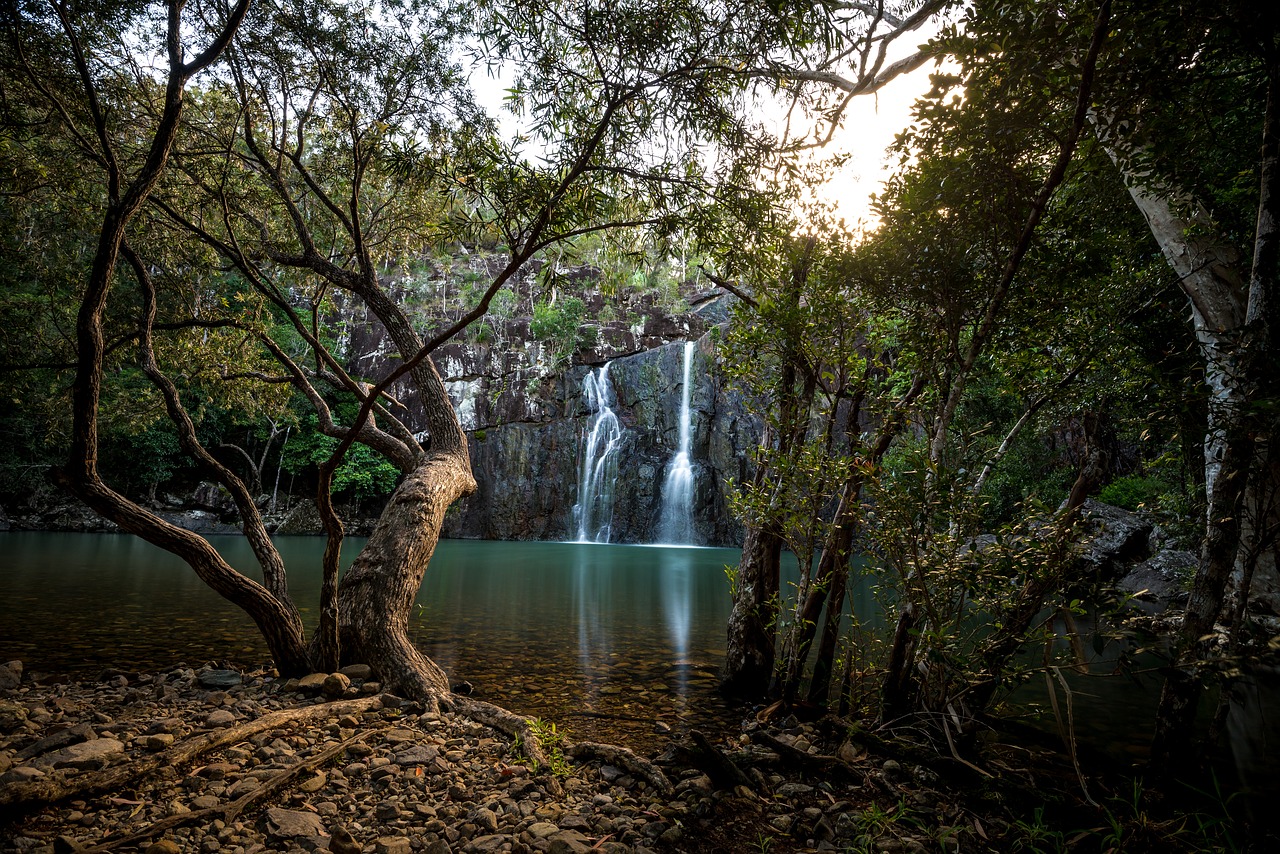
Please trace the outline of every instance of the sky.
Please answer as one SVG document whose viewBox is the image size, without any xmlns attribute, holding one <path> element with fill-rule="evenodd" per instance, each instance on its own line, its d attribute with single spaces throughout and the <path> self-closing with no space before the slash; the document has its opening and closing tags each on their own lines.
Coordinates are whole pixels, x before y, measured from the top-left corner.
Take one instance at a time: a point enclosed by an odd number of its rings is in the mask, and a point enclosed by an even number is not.
<svg viewBox="0 0 1280 854">
<path fill-rule="evenodd" d="M 818 195 L 820 200 L 834 205 L 838 216 L 842 216 L 851 227 L 861 221 L 872 226 L 874 218 L 870 210 L 870 196 L 880 192 L 883 183 L 891 171 L 886 151 L 896 135 L 911 124 L 911 105 L 929 90 L 929 78 L 936 68 L 932 62 L 888 84 L 876 94 L 855 97 L 847 109 L 842 125 L 835 134 L 828 148 L 831 154 L 847 153 L 851 155 L 843 167 L 829 175 Z"/>
<path fill-rule="evenodd" d="M 818 200 L 833 205 L 837 217 L 843 217 L 848 225 L 874 227 L 875 218 L 870 209 L 871 195 L 879 193 L 891 170 L 886 150 L 896 136 L 911 123 L 911 105 L 929 90 L 929 75 L 936 72 L 937 64 L 930 62 L 913 72 L 895 79 L 873 94 L 855 97 L 847 108 L 842 122 L 828 145 L 817 153 L 815 160 L 838 154 L 850 154 L 844 165 L 829 175 L 817 195 Z M 493 77 L 491 69 L 476 68 L 471 77 L 478 102 L 498 120 L 503 132 L 515 136 L 519 130 L 519 120 L 510 113 L 504 101 L 512 83 L 505 68 Z M 903 39 L 888 58 L 889 64 L 927 40 L 936 29 L 927 27 Z"/>
</svg>

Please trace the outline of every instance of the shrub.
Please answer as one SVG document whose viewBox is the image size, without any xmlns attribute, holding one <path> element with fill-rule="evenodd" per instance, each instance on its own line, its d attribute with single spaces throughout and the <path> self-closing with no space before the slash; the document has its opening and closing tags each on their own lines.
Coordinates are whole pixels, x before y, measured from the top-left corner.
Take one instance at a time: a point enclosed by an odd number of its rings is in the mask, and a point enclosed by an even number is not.
<svg viewBox="0 0 1280 854">
<path fill-rule="evenodd" d="M 1128 510 L 1134 511 L 1144 506 L 1154 506 L 1162 496 L 1173 491 L 1173 487 L 1166 482 L 1157 478 L 1137 475 L 1132 475 L 1116 479 L 1102 489 L 1098 497 L 1098 501 Z"/>
</svg>

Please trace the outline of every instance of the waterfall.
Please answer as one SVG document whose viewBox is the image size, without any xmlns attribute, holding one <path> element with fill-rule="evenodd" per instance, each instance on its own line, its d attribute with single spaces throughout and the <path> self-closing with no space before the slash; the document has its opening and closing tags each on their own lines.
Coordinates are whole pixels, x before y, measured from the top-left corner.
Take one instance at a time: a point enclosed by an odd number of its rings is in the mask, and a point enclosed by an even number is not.
<svg viewBox="0 0 1280 854">
<path fill-rule="evenodd" d="M 609 542 L 613 511 L 615 484 L 618 466 L 618 455 L 623 439 L 623 431 L 618 418 L 611 406 L 617 401 L 608 375 L 609 363 L 595 372 L 588 372 L 584 379 L 583 394 L 588 409 L 594 416 L 587 430 L 581 456 L 578 478 L 578 503 L 573 506 L 574 531 L 578 542 Z"/>
<path fill-rule="evenodd" d="M 679 421 L 679 444 L 677 452 L 667 468 L 662 494 L 662 505 L 657 541 L 662 544 L 694 544 L 694 536 L 692 512 L 694 477 L 690 456 L 691 446 L 691 415 L 690 410 L 691 384 L 691 368 L 695 346 L 695 342 L 686 342 L 684 349 L 683 383 Z"/>
</svg>

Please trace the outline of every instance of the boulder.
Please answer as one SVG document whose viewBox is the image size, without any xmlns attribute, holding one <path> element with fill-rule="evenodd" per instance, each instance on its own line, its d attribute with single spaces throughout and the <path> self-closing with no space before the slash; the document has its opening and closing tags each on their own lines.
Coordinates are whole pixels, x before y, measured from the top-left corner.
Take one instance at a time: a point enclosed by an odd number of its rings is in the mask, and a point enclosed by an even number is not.
<svg viewBox="0 0 1280 854">
<path fill-rule="evenodd" d="M 1145 560 L 1150 555 L 1150 539 L 1154 526 L 1149 517 L 1090 499 L 1083 505 L 1084 527 L 1083 548 L 1078 558 L 1085 570 L 1096 580 L 1109 582 L 1119 579 L 1132 563 Z"/>
<path fill-rule="evenodd" d="M 321 686 L 321 692 L 327 697 L 332 699 L 341 698 L 351 686 L 351 681 L 348 677 L 341 673 L 334 673 L 326 676 Z"/>
<path fill-rule="evenodd" d="M 1187 587 L 1196 570 L 1198 559 L 1194 552 L 1172 549 L 1164 549 L 1130 569 L 1117 584 L 1118 589 L 1133 595 L 1143 605 L 1143 610 L 1153 613 L 1162 612 L 1172 605 L 1184 603 L 1188 595 Z"/>
</svg>

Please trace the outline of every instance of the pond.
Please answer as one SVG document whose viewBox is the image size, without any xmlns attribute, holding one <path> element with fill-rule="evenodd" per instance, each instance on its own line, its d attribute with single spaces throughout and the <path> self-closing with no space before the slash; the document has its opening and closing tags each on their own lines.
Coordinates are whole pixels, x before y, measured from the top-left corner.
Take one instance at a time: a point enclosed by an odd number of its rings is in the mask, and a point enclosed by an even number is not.
<svg viewBox="0 0 1280 854">
<path fill-rule="evenodd" d="M 716 671 L 723 659 L 730 600 L 724 567 L 738 562 L 737 549 L 447 540 L 439 544 L 411 617 L 413 639 L 456 680 L 471 681 L 477 696 L 519 712 L 554 720 L 578 737 L 614 741 L 649 751 L 667 740 L 654 729 L 658 721 L 674 729 L 736 727 L 745 712 L 726 703 L 716 690 Z M 268 654 L 249 618 L 206 588 L 180 560 L 129 535 L 0 532 L 0 661 L 22 659 L 28 670 L 96 677 L 102 669 L 152 670 L 224 660 L 246 664 L 265 662 Z M 1153 673 L 1136 683 L 1126 678 L 1073 678 L 1073 718 L 1080 739 L 1119 756 L 1142 759 L 1160 679 Z M 293 594 L 307 620 L 315 622 L 323 538 L 287 537 L 276 540 L 288 568 Z M 1233 743 L 1262 740 L 1248 751 L 1256 758 L 1274 756 L 1275 722 L 1252 697 Z M 231 563 L 252 577 L 261 577 L 249 549 L 240 537 L 210 538 Z M 1043 681 L 1036 680 L 1012 698 L 1024 710 L 1041 707 L 1040 722 L 1051 728 Z M 865 583 L 855 593 L 856 610 L 863 624 L 881 623 L 880 610 Z M 1095 677 L 1110 671 L 1117 649 L 1100 649 L 1091 669 Z M 349 538 L 343 551 L 349 561 L 363 545 L 363 539 Z"/>
<path fill-rule="evenodd" d="M 413 639 L 454 679 L 472 682 L 477 696 L 525 713 L 557 720 L 583 736 L 610 737 L 641 746 L 656 742 L 654 721 L 713 727 L 737 721 L 716 690 L 716 670 L 723 656 L 729 601 L 724 565 L 736 563 L 739 552 L 727 549 L 448 540 L 441 542 L 425 578 L 411 622 Z M 261 663 L 269 656 L 251 621 L 241 611 L 206 588 L 178 558 L 128 535 L 15 532 L 0 534 L 0 660 L 21 659 L 28 670 L 95 677 L 105 666 L 128 670 L 168 669 L 181 660 L 196 666 L 210 660 Z M 317 614 L 322 537 L 286 537 L 275 540 L 289 570 L 292 594 L 310 625 Z M 214 536 L 210 540 L 235 567 L 260 581 L 256 562 L 243 538 Z M 365 541 L 349 537 L 343 551 L 349 563 Z"/>
</svg>

